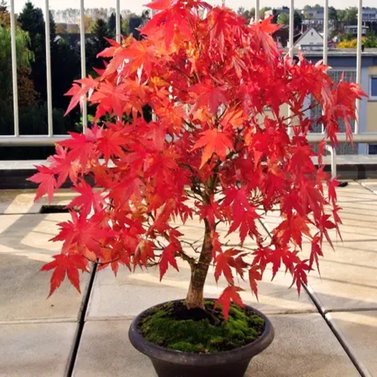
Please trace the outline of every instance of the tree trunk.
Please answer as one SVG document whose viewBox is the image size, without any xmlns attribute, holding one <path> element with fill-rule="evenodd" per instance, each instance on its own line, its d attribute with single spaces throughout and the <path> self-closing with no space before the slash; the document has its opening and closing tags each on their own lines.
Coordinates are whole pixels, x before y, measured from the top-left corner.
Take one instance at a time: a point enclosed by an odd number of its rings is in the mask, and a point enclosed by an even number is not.
<svg viewBox="0 0 377 377">
<path fill-rule="evenodd" d="M 204 299 L 203 294 L 204 286 L 208 271 L 212 258 L 212 244 L 211 231 L 209 223 L 205 219 L 205 233 L 200 256 L 199 261 L 195 264 L 191 265 L 191 275 L 190 284 L 186 299 L 186 306 L 191 309 L 194 308 L 204 308 Z"/>
</svg>

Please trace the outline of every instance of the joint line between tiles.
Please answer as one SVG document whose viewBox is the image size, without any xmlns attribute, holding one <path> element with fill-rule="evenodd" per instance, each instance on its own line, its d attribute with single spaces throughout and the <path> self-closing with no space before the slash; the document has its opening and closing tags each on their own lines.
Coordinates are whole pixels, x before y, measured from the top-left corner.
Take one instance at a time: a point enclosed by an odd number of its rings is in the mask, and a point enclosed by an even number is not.
<svg viewBox="0 0 377 377">
<path fill-rule="evenodd" d="M 94 283 L 94 279 L 96 274 L 98 264 L 94 263 L 85 295 L 83 299 L 81 310 L 78 322 L 74 341 L 72 349 L 67 366 L 67 371 L 64 377 L 72 377 L 80 345 L 83 331 L 90 298 Z"/>
</svg>

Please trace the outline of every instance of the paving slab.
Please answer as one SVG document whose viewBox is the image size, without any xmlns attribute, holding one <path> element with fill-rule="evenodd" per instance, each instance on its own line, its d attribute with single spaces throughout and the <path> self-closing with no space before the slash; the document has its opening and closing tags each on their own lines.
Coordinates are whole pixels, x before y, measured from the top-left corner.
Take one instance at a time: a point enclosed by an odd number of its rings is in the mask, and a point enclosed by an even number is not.
<svg viewBox="0 0 377 377">
<path fill-rule="evenodd" d="M 373 192 L 375 194 L 377 194 L 377 180 L 375 179 L 369 179 L 367 180 L 361 180 L 360 183 L 363 187 L 365 187 L 369 190 Z"/>
<path fill-rule="evenodd" d="M 0 190 L 0 214 L 12 214 L 35 213 L 39 213 L 42 205 L 55 204 L 63 205 L 68 203 L 75 195 L 68 189 L 63 189 L 54 195 L 52 203 L 49 203 L 47 198 L 42 198 L 36 202 L 34 201 L 36 190 L 32 189 L 16 190 L 8 189 L 10 190 Z"/>
<path fill-rule="evenodd" d="M 334 231 L 329 232 L 333 241 L 334 251 L 326 242 L 323 246 L 324 258 L 320 258 L 320 274 L 313 270 L 308 277 L 309 289 L 324 311 L 332 310 L 365 309 L 377 308 L 377 196 L 356 182 L 350 182 L 349 186 L 337 189 L 340 205 L 343 209 L 341 215 L 343 223 L 341 227 L 342 240 Z M 278 213 L 274 213 L 266 219 L 265 225 L 270 230 L 280 222 Z M 304 242 L 304 251 L 303 256 L 307 255 L 310 248 L 309 242 Z"/>
<path fill-rule="evenodd" d="M 40 272 L 41 266 L 50 261 L 52 255 L 59 253 L 61 244 L 48 242 L 56 233 L 56 224 L 64 219 L 68 215 L 60 214 L 26 214 L 22 215 L 0 215 L 0 274 L 1 278 L 0 291 L 1 302 L 0 309 L 0 322 L 17 321 L 25 320 L 30 321 L 53 320 L 59 319 L 64 320 L 77 320 L 81 307 L 82 297 L 69 283 L 64 283 L 51 298 L 47 299 L 49 291 L 49 282 L 51 274 L 47 272 Z M 82 291 L 85 291 L 89 276 L 83 275 Z"/>
<path fill-rule="evenodd" d="M 0 377 L 32 377 L 36 376 L 41 377 L 61 377 L 65 375 L 68 362 L 74 341 L 76 330 L 76 323 L 29 323 L 25 324 L 0 324 Z"/>
<path fill-rule="evenodd" d="M 295 314 L 291 315 L 283 315 L 269 316 L 275 329 L 275 338 L 272 344 L 262 353 L 254 358 L 245 377 L 290 377 L 294 376 L 307 377 L 360 377 L 360 375 L 335 337 L 322 317 L 318 314 Z"/>
<path fill-rule="evenodd" d="M 269 348 L 252 360 L 245 377 L 290 377 L 294 376 L 307 377 L 355 377 L 359 374 L 333 335 L 321 316 L 317 314 L 294 314 L 290 315 L 273 315 L 269 316 L 275 328 L 275 339 Z M 73 375 L 77 377 L 90 377 L 94 376 L 115 377 L 156 377 L 151 363 L 147 357 L 134 350 L 128 339 L 129 320 L 106 320 L 86 322 Z"/>
<path fill-rule="evenodd" d="M 358 362 L 365 375 L 369 377 L 377 376 L 377 310 L 375 311 L 339 312 L 328 313 L 326 318 L 328 318 Z"/>
<path fill-rule="evenodd" d="M 73 376 L 78 377 L 94 377 L 98 376 L 105 377 L 157 377 L 148 358 L 136 350 L 130 343 L 128 339 L 128 331 L 131 321 L 129 320 L 107 320 L 105 321 L 90 321 L 85 324 L 73 372 Z"/>
<path fill-rule="evenodd" d="M 320 266 L 321 276 L 315 273 L 310 275 L 309 282 L 309 286 L 324 312 L 331 310 L 369 309 L 373 308 L 377 309 L 377 241 L 359 241 L 357 242 L 343 242 L 341 246 L 335 245 L 335 252 L 328 247 L 324 249 L 325 256 L 320 262 Z"/>
<path fill-rule="evenodd" d="M 91 320 L 107 318 L 132 318 L 145 309 L 151 306 L 168 300 L 184 298 L 187 292 L 190 272 L 187 266 L 180 264 L 180 272 L 170 269 L 160 283 L 158 268 L 151 268 L 147 271 L 138 271 L 131 273 L 124 269 L 119 270 L 116 278 L 110 270 L 99 271 L 96 275 L 88 308 L 87 319 Z M 271 273 L 266 270 L 266 280 L 259 284 L 259 303 L 251 293 L 247 283 L 241 281 L 237 282 L 246 290 L 241 294 L 245 302 L 268 313 L 312 312 L 317 310 L 305 291 L 298 297 L 296 290 L 287 288 L 291 285 L 291 277 L 282 273 L 278 274 L 273 282 L 269 281 Z M 205 288 L 205 296 L 210 297 L 218 297 L 226 285 L 215 282 L 212 272 L 210 270 Z"/>
</svg>

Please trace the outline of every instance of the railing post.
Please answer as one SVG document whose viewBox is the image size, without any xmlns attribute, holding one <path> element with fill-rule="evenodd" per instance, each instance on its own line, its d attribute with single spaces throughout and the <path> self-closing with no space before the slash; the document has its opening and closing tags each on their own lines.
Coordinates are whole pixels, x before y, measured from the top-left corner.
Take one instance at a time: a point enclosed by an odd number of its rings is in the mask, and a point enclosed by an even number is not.
<svg viewBox="0 0 377 377">
<path fill-rule="evenodd" d="M 357 35 L 357 46 L 356 69 L 356 83 L 361 86 L 361 65 L 362 53 L 361 55 L 362 49 L 362 0 L 358 0 L 358 12 Z M 355 130 L 355 134 L 359 133 L 360 110 L 360 100 L 356 100 L 356 115 Z"/>
<path fill-rule="evenodd" d="M 80 0 L 80 48 L 81 70 L 81 76 L 82 78 L 86 77 L 86 58 L 85 37 L 85 25 L 84 21 L 85 19 L 85 15 L 84 0 Z M 88 122 L 87 117 L 88 116 L 87 111 L 87 101 L 86 96 L 83 100 L 82 107 L 82 120 L 83 130 L 84 134 L 87 127 Z"/>
<path fill-rule="evenodd" d="M 327 144 L 326 143 L 325 148 L 330 154 L 331 164 L 331 176 L 334 180 L 337 176 L 337 172 L 336 155 L 336 151 L 334 147 Z"/>
<path fill-rule="evenodd" d="M 290 0 L 289 19 L 289 55 L 292 60 L 294 56 L 294 0 Z"/>
<path fill-rule="evenodd" d="M 18 97 L 18 93 L 17 70 L 17 63 L 16 28 L 15 14 L 14 5 L 14 0 L 10 0 L 10 22 L 11 42 L 12 76 L 13 103 L 13 108 L 14 130 L 14 136 L 19 137 L 19 118 Z"/>
<path fill-rule="evenodd" d="M 45 38 L 46 60 L 46 74 L 47 96 L 47 107 L 48 129 L 48 136 L 53 136 L 53 120 L 52 99 L 52 90 L 51 67 L 51 59 L 50 36 L 50 23 L 49 4 L 49 0 L 45 0 Z"/>
<path fill-rule="evenodd" d="M 328 0 L 324 0 L 324 18 L 323 23 L 324 21 L 323 34 L 323 64 L 328 65 L 328 45 L 329 29 L 328 25 L 329 19 Z"/>
<path fill-rule="evenodd" d="M 260 3 L 260 0 L 255 0 L 255 18 L 254 16 L 255 22 L 257 22 L 259 21 Z"/>
<path fill-rule="evenodd" d="M 119 44 L 121 40 L 121 31 L 120 8 L 120 0 L 116 0 L 116 40 Z"/>
<path fill-rule="evenodd" d="M 328 65 L 328 37 L 329 33 L 328 28 L 328 21 L 329 17 L 327 16 L 329 15 L 328 8 L 328 0 L 324 0 L 324 9 L 323 30 L 323 63 L 324 65 Z M 321 133 L 325 133 L 324 125 L 322 122 L 321 127 Z"/>
<path fill-rule="evenodd" d="M 293 63 L 294 53 L 294 0 L 290 0 L 289 19 L 289 56 L 291 61 L 291 65 Z M 291 120 L 291 126 L 288 130 L 288 136 L 292 137 L 293 133 L 293 125 L 292 112 L 290 107 L 288 105 L 288 116 Z"/>
</svg>

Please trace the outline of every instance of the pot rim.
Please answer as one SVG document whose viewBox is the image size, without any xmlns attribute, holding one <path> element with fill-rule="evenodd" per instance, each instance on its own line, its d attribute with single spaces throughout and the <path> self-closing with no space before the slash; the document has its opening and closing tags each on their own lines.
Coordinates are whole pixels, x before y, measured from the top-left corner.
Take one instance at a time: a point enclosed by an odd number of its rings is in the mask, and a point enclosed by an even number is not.
<svg viewBox="0 0 377 377">
<path fill-rule="evenodd" d="M 248 359 L 261 352 L 268 347 L 274 337 L 274 330 L 272 324 L 265 314 L 251 306 L 245 304 L 246 307 L 259 316 L 265 321 L 265 326 L 263 331 L 259 337 L 252 342 L 240 347 L 231 350 L 208 353 L 199 353 L 187 352 L 169 349 L 155 344 L 145 339 L 142 335 L 138 327 L 140 320 L 150 311 L 156 307 L 172 302 L 184 301 L 184 299 L 167 301 L 153 306 L 143 311 L 135 317 L 130 326 L 129 331 L 129 338 L 133 346 L 138 350 L 153 359 L 154 358 L 168 362 L 176 362 L 180 359 L 187 365 L 205 365 L 211 363 L 225 364 L 231 362 Z M 210 300 L 217 300 L 212 298 L 207 298 Z"/>
</svg>

